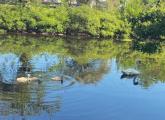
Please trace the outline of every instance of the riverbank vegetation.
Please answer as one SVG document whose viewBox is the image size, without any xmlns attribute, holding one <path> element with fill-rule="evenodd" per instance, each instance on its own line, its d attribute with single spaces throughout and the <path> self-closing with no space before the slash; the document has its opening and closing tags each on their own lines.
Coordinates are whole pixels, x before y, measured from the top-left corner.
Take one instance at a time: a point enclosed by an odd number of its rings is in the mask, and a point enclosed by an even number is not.
<svg viewBox="0 0 165 120">
<path fill-rule="evenodd" d="M 71 7 L 65 4 L 54 7 L 49 6 L 41 4 L 35 4 L 31 2 L 24 4 L 18 4 L 14 5 L 8 4 L 0 4 L 0 33 L 9 32 L 27 33 L 40 34 L 63 35 L 83 35 L 95 37 L 122 38 L 150 39 L 164 39 L 165 35 L 165 1 L 149 0 L 144 1 L 142 0 L 131 0 L 129 1 L 120 1 L 113 3 L 115 7 L 109 6 L 110 9 L 102 9 L 100 10 L 96 8 L 92 8 L 87 5 L 83 5 L 76 7 Z"/>
</svg>

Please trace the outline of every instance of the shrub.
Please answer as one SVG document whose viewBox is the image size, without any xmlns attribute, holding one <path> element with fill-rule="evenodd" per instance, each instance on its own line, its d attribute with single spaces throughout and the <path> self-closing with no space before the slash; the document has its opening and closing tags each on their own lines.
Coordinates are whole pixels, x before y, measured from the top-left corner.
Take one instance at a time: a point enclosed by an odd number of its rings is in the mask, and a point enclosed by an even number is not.
<svg viewBox="0 0 165 120">
<path fill-rule="evenodd" d="M 92 35 L 95 36 L 99 35 L 100 22 L 99 15 L 100 17 L 100 12 L 94 9 L 92 9 L 87 6 L 80 6 L 82 7 L 71 8 L 69 12 L 70 21 L 69 22 L 68 30 L 71 32 L 77 33 L 80 32 L 84 32 Z"/>
<path fill-rule="evenodd" d="M 142 0 L 137 0 L 136 2 L 133 0 L 134 1 L 129 1 L 126 6 L 124 15 L 125 15 L 127 19 L 132 26 L 133 36 L 140 39 L 145 39 L 149 38 L 156 39 L 154 38 L 158 39 L 165 35 L 165 10 L 164 5 L 165 7 L 165 2 L 163 1 L 159 3 L 158 1 L 154 0 L 146 0 L 145 2 Z"/>
<path fill-rule="evenodd" d="M 14 31 L 25 30 L 25 25 L 22 21 L 21 18 L 22 14 L 21 13 L 21 9 L 20 9 L 16 7 L 11 5 L 12 6 L 6 5 L 0 5 L 0 28 L 3 29 L 4 29 L 8 31 Z"/>
<path fill-rule="evenodd" d="M 66 28 L 66 26 L 68 19 L 68 13 L 65 7 L 57 7 L 56 9 L 52 8 L 43 7 L 37 6 L 32 6 L 28 7 L 20 8 L 20 6 L 6 5 L 0 5 L 0 28 L 9 31 L 26 31 L 45 32 L 64 32 Z"/>
<path fill-rule="evenodd" d="M 120 16 L 118 16 L 113 14 L 107 13 L 105 13 L 101 15 L 100 20 L 101 26 L 100 31 L 100 35 L 104 37 L 112 37 L 119 38 L 117 37 L 122 38 L 127 38 L 129 35 L 131 31 L 130 26 L 127 21 L 121 20 Z"/>
<path fill-rule="evenodd" d="M 69 13 L 70 19 L 69 28 L 68 26 L 68 31 L 72 33 L 72 32 L 76 33 L 83 32 L 87 33 L 93 36 L 110 37 L 123 36 L 128 33 L 128 35 L 130 31 L 128 23 L 121 20 L 119 16 L 111 13 L 111 12 L 100 11 L 95 9 L 93 9 L 87 6 L 83 6 L 76 8 L 72 8 Z"/>
<path fill-rule="evenodd" d="M 122 20 L 119 14 L 115 14 L 112 12 L 106 11 L 102 11 L 90 8 L 89 6 L 71 7 L 69 7 L 59 6 L 55 8 L 51 8 L 46 6 L 37 5 L 39 6 L 33 5 L 29 5 L 25 7 L 21 7 L 20 5 L 0 5 L 0 29 L 3 29 L 9 32 L 23 32 L 21 31 L 33 32 L 44 33 L 42 32 L 51 33 L 83 33 L 93 36 L 109 37 L 114 38 L 118 37 L 121 38 L 129 35 L 130 33 L 130 27 L 127 21 L 126 20 Z"/>
<path fill-rule="evenodd" d="M 68 20 L 68 13 L 66 8 L 62 6 L 63 7 L 58 7 L 54 9 L 55 8 L 47 8 L 32 6 L 30 9 L 31 18 L 33 18 L 36 23 L 35 27 L 36 31 L 41 32 L 58 32 L 60 33 L 65 31 L 67 22 Z"/>
</svg>

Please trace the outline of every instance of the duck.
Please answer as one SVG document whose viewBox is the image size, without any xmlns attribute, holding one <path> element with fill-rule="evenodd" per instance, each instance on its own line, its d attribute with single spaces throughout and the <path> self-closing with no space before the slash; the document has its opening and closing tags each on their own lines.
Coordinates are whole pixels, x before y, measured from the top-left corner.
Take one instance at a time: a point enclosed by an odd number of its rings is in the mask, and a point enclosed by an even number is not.
<svg viewBox="0 0 165 120">
<path fill-rule="evenodd" d="M 63 80 L 63 76 L 55 76 L 51 78 L 52 80 L 59 81 Z"/>
<path fill-rule="evenodd" d="M 61 81 L 59 82 L 63 83 L 63 76 L 55 76 L 51 78 L 52 80 L 57 81 Z"/>
<path fill-rule="evenodd" d="M 129 69 L 124 70 L 120 71 L 124 74 L 122 75 L 129 76 L 136 76 L 140 74 L 140 72 L 134 69 L 129 68 Z"/>
<path fill-rule="evenodd" d="M 29 75 L 28 73 L 27 77 L 20 77 L 16 79 L 16 82 L 19 83 L 27 83 L 27 82 L 39 80 L 37 77 L 31 77 L 30 73 Z"/>
</svg>

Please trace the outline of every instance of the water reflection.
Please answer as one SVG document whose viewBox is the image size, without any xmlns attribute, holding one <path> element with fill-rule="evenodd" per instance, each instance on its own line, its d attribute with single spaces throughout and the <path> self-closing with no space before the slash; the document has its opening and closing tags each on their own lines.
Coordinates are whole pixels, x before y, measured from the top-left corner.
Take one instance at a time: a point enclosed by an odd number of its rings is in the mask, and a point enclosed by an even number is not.
<svg viewBox="0 0 165 120">
<path fill-rule="evenodd" d="M 165 79 L 164 73 L 165 71 L 165 64 L 164 57 L 165 59 L 164 46 L 160 43 L 155 45 L 148 43 L 142 45 L 138 43 L 128 43 L 122 42 L 116 43 L 109 40 L 95 41 L 97 40 L 68 40 L 66 41 L 62 39 L 41 37 L 41 38 L 18 36 L 17 37 L 5 36 L 4 40 L 0 41 L 0 74 L 1 78 L 0 89 L 0 108 L 5 108 L 0 110 L 0 119 L 13 117 L 13 119 L 30 119 L 30 117 L 39 116 L 40 120 L 42 115 L 47 115 L 46 119 L 54 119 L 54 114 L 59 113 L 66 113 L 62 105 L 68 105 L 66 99 L 72 101 L 70 106 L 75 103 L 75 108 L 76 106 L 75 112 L 84 112 L 76 107 L 84 105 L 79 98 L 83 99 L 85 96 L 81 97 L 84 90 L 81 86 L 85 87 L 93 92 L 88 85 L 95 86 L 96 91 L 97 89 L 96 83 L 99 86 L 105 86 L 101 89 L 99 89 L 96 93 L 105 92 L 101 95 L 110 94 L 108 91 L 119 90 L 123 90 L 124 83 L 128 80 L 130 84 L 126 87 L 131 86 L 146 88 L 151 89 L 149 88 L 159 82 L 164 83 Z M 29 74 L 40 79 L 41 83 L 31 82 L 27 84 L 12 84 L 16 79 L 18 77 L 26 76 Z M 138 76 L 129 76 L 121 75 L 121 70 L 127 69 L 132 68 L 139 70 L 141 74 Z M 63 83 L 57 81 L 53 81 L 51 78 L 57 75 L 62 75 L 67 76 L 68 79 L 64 79 Z M 90 94 L 94 99 L 91 103 L 95 101 L 96 94 Z M 107 83 L 104 83 L 105 79 L 109 79 Z M 106 86 L 112 84 L 111 88 Z M 76 103 L 75 99 L 81 103 Z M 85 102 L 90 100 L 81 100 Z M 115 93 L 111 92 L 115 97 Z M 73 108 L 69 106 L 69 110 Z M 70 91 L 67 93 L 64 91 Z M 149 46 L 154 46 L 153 48 Z"/>
<path fill-rule="evenodd" d="M 137 75 L 129 76 L 128 76 L 124 74 L 122 74 L 121 77 L 121 79 L 129 79 L 133 81 L 133 85 L 140 85 L 140 81 L 138 76 Z"/>
<path fill-rule="evenodd" d="M 22 73 L 31 72 L 32 67 L 30 63 L 30 58 L 27 53 L 23 53 L 20 55 L 20 59 L 21 65 L 19 69 L 19 72 Z"/>
<path fill-rule="evenodd" d="M 0 57 L 0 71 L 1 81 L 5 83 L 10 83 L 8 84 L 14 83 L 17 76 L 17 72 L 20 64 L 19 57 L 18 58 L 15 54 L 9 53 L 11 54 L 1 54 Z"/>
<path fill-rule="evenodd" d="M 70 39 L 66 41 L 62 40 L 63 39 L 41 37 L 39 42 L 35 37 L 15 36 L 5 36 L 3 41 L 1 41 L 0 51 L 5 51 L 11 55 L 13 60 L 9 60 L 5 61 L 4 59 L 8 59 L 10 58 L 2 54 L 1 55 L 1 71 L 4 73 L 1 75 L 1 79 L 12 79 L 12 81 L 17 77 L 25 76 L 29 73 L 44 80 L 45 79 L 49 79 L 55 75 L 60 75 L 62 74 L 67 75 L 77 80 L 82 83 L 95 83 L 100 80 L 104 74 L 108 73 L 111 66 L 109 61 L 113 58 L 115 58 L 119 69 L 135 68 L 141 71 L 140 81 L 142 81 L 142 85 L 147 86 L 152 85 L 155 80 L 164 81 L 163 71 L 165 71 L 164 64 L 164 48 L 162 43 L 145 42 L 138 42 L 136 41 L 131 44 L 129 43 L 117 43 L 107 40 L 100 41 L 98 42 L 94 40 L 72 40 Z M 28 40 L 31 45 L 26 48 L 25 43 L 26 45 Z M 137 51 L 133 51 L 130 48 L 136 49 Z M 6 74 L 8 73 L 13 70 L 12 74 Z M 20 64 L 19 69 L 17 64 Z M 147 82 L 146 81 L 147 79 L 151 79 Z M 139 53 L 138 51 L 143 51 Z M 9 67 L 4 67 L 6 65 Z"/>
<path fill-rule="evenodd" d="M 97 83 L 100 79 L 101 81 L 102 76 L 108 72 L 109 68 L 108 61 L 106 60 L 92 60 L 85 64 L 79 64 L 76 60 L 75 62 L 72 58 L 70 61 L 67 61 L 67 65 L 68 67 L 67 71 L 64 72 L 69 73 L 70 76 L 72 76 L 78 81 L 82 83 L 88 84 L 91 83 Z"/>
<path fill-rule="evenodd" d="M 12 119 L 17 119 L 19 118 L 24 119 L 28 119 L 28 116 L 32 116 L 44 114 L 48 114 L 50 116 L 47 118 L 51 119 L 51 113 L 55 113 L 59 111 L 61 107 L 61 98 L 60 96 L 56 96 L 54 100 L 54 101 L 48 103 L 43 101 L 42 98 L 36 98 L 38 99 L 34 102 L 29 100 L 33 99 L 28 97 L 31 95 L 26 93 L 21 92 L 13 95 L 7 96 L 9 95 L 1 96 L 1 98 L 8 97 L 14 97 L 13 99 L 5 101 L 7 100 L 5 98 L 4 102 L 2 98 L 1 103 L 0 101 L 1 105 L 0 107 L 4 109 L 1 109 L 0 112 L 0 116 L 4 116 L 4 118 L 7 116 L 13 116 Z M 3 117 L 0 117 L 2 119 Z"/>
<path fill-rule="evenodd" d="M 48 86 L 49 84 L 56 85 L 52 83 L 42 82 L 42 83 L 38 85 L 37 83 L 25 84 L 18 84 L 14 85 L 10 84 L 5 84 L 1 83 L 0 86 L 0 108 L 4 108 L 2 109 L 0 109 L 0 119 L 5 119 L 8 115 L 9 119 L 11 115 L 12 116 L 11 119 L 30 119 L 27 117 L 32 116 L 44 114 L 48 114 L 49 116 L 51 113 L 55 113 L 59 111 L 61 107 L 61 97 L 55 94 L 53 96 L 49 97 L 50 92 L 52 92 L 51 87 L 52 86 Z M 52 119 L 50 115 L 49 117 L 49 119 Z"/>
<path fill-rule="evenodd" d="M 161 46 L 162 48 L 161 43 L 159 40 L 158 42 L 152 41 L 144 42 L 138 41 L 134 41 L 132 47 L 134 50 L 137 50 L 142 52 L 151 54 L 154 53 L 161 52 L 161 48 L 162 50 Z"/>
<path fill-rule="evenodd" d="M 33 71 L 38 71 L 38 70 L 43 72 L 47 72 L 49 69 L 51 67 L 56 64 L 58 64 L 59 61 L 57 56 L 55 55 L 51 55 L 48 53 L 42 53 L 38 55 L 37 55 L 32 58 L 30 63 L 33 65 Z"/>
</svg>

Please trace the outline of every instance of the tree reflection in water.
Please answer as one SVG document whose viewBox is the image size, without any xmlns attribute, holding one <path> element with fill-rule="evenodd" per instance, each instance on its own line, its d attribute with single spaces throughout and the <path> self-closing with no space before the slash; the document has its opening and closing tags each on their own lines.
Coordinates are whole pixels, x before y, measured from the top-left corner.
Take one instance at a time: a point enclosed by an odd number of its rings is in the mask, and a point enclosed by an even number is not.
<svg viewBox="0 0 165 120">
<path fill-rule="evenodd" d="M 49 100 L 49 102 L 46 101 L 42 98 L 45 96 L 44 91 L 44 85 L 37 86 L 36 84 L 32 84 L 28 85 L 27 84 L 25 85 L 17 85 L 15 90 L 17 91 L 13 92 L 15 91 L 8 91 L 0 90 L 1 94 L 0 95 L 1 102 L 0 100 L 0 107 L 4 109 L 0 109 L 0 116 L 2 116 L 5 118 L 5 116 L 14 115 L 11 119 L 14 119 L 14 116 L 16 117 L 17 120 L 18 118 L 19 117 L 15 116 L 17 114 L 23 119 L 26 119 L 26 117 L 31 116 L 43 114 L 49 114 L 50 119 L 51 118 L 51 114 L 59 111 L 61 107 L 61 97 L 59 96 L 55 96 L 54 99 Z M 0 87 L 3 87 L 2 83 L 1 85 L 0 83 Z M 1 120 L 1 117 L 0 118 Z"/>
<path fill-rule="evenodd" d="M 31 72 L 32 68 L 31 64 L 30 63 L 30 59 L 31 59 L 27 53 L 22 53 L 20 56 L 20 60 L 21 64 L 19 68 L 19 73 L 23 74 L 24 75 L 29 72 Z"/>
<path fill-rule="evenodd" d="M 132 49 L 135 50 L 142 51 L 140 52 L 147 53 L 151 54 L 161 52 L 162 46 L 161 47 L 161 43 L 159 40 L 158 42 L 152 41 L 143 42 L 139 41 L 133 41 L 132 45 Z"/>
<path fill-rule="evenodd" d="M 18 57 L 14 54 L 10 53 L 8 54 L 1 54 L 0 57 L 0 73 L 2 74 L 0 74 L 2 81 L 3 82 L 9 84 L 11 84 L 15 82 L 17 76 L 17 72 L 20 64 L 19 57 Z"/>
<path fill-rule="evenodd" d="M 61 109 L 62 98 L 57 95 L 48 93 L 56 93 L 54 91 L 57 83 L 51 80 L 51 76 L 62 74 L 69 76 L 76 79 L 78 81 L 75 83 L 94 84 L 98 83 L 102 79 L 105 74 L 112 75 L 116 74 L 115 78 L 120 78 L 121 73 L 119 72 L 123 69 L 132 68 L 136 68 L 141 74 L 137 77 L 127 78 L 133 81 L 133 85 L 138 85 L 145 88 L 148 88 L 159 81 L 160 82 L 165 82 L 165 60 L 164 62 L 165 54 L 165 49 L 162 45 L 156 44 L 152 49 L 150 53 L 150 46 L 154 44 L 147 44 L 149 45 L 144 44 L 140 46 L 142 44 L 128 43 L 123 42 L 117 43 L 113 42 L 109 40 L 95 41 L 97 40 L 68 40 L 66 41 L 62 39 L 57 40 L 53 38 L 41 37 L 39 41 L 38 38 L 30 37 L 14 36 L 16 37 L 5 37 L 6 40 L 0 41 L 0 73 L 2 81 L 5 79 L 13 81 L 16 77 L 26 75 L 27 72 L 29 72 L 35 77 L 41 76 L 42 82 L 39 84 L 35 82 L 32 82 L 28 84 L 8 85 L 0 83 L 0 108 L 5 108 L 0 110 L 0 115 L 5 117 L 10 116 L 19 116 L 25 119 L 29 116 L 40 116 L 45 113 L 51 117 L 51 114 L 55 113 Z M 113 65 L 118 70 L 114 72 Z M 109 64 L 113 59 L 115 63 L 111 62 L 111 64 Z M 117 81 L 117 84 L 120 84 L 120 81 Z M 9 53 L 11 54 L 4 54 L 4 52 Z"/>
<path fill-rule="evenodd" d="M 51 75 L 66 75 L 83 83 L 95 83 L 100 80 L 103 75 L 108 72 L 109 68 L 109 67 L 107 64 L 108 61 L 104 60 L 92 60 L 87 63 L 83 64 L 78 63 L 77 61 L 71 58 L 69 58 L 62 56 L 55 57 L 55 56 L 48 53 L 44 56 L 44 59 L 42 59 L 43 57 L 43 55 L 38 55 L 37 60 L 36 57 L 32 58 L 31 63 L 33 67 L 32 68 L 33 72 L 35 70 L 41 71 L 43 70 L 48 72 L 49 69 L 49 73 L 47 73 L 47 78 L 48 76 L 50 80 Z"/>
<path fill-rule="evenodd" d="M 91 83 L 97 83 L 100 79 L 101 81 L 102 76 L 108 72 L 109 68 L 108 61 L 104 60 L 92 60 L 85 64 L 80 64 L 76 61 L 72 59 L 66 61 L 66 66 L 68 67 L 67 71 L 64 71 L 71 76 L 72 76 L 78 81 L 82 83 L 88 84 Z"/>
<path fill-rule="evenodd" d="M 56 64 L 58 64 L 58 57 L 56 55 L 52 55 L 48 53 L 42 53 L 38 55 L 37 55 L 33 57 L 32 56 L 31 63 L 33 66 L 33 71 L 41 71 L 46 72 L 50 69 L 49 68 Z"/>
</svg>

